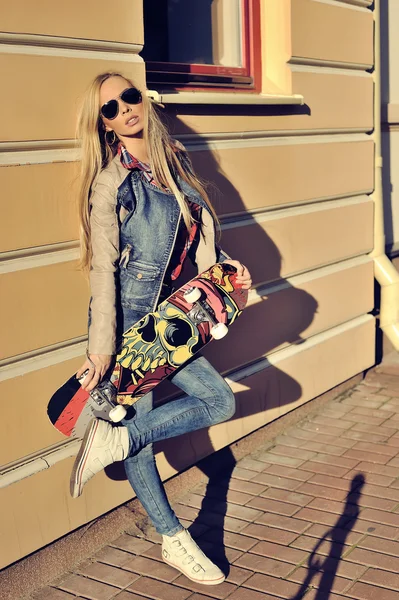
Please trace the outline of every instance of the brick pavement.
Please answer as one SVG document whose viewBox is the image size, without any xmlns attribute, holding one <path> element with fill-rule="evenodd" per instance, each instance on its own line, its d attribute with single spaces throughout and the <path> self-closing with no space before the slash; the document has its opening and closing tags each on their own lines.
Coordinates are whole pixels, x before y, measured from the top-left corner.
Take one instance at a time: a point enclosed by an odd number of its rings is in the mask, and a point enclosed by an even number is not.
<svg viewBox="0 0 399 600">
<path fill-rule="evenodd" d="M 248 600 L 342 600 L 346 598 L 365 600 L 398 600 L 399 585 L 399 371 L 380 373 L 375 370 L 353 389 L 325 405 L 316 414 L 292 427 L 263 448 L 237 462 L 230 477 L 225 467 L 214 470 L 208 485 L 203 483 L 188 491 L 173 504 L 176 512 L 206 552 L 224 569 L 230 569 L 225 583 L 214 587 L 196 585 L 161 561 L 160 538 L 150 526 L 142 538 L 124 533 L 96 554 L 32 596 L 36 600 L 71 600 L 75 598 L 95 600 L 207 600 L 211 599 Z"/>
</svg>

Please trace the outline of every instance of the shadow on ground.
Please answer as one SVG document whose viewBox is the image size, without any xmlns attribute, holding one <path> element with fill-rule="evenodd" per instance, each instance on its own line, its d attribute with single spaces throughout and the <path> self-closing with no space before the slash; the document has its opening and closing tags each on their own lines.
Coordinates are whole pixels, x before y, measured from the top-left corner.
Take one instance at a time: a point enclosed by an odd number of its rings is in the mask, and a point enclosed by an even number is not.
<svg viewBox="0 0 399 600">
<path fill-rule="evenodd" d="M 349 492 L 348 492 L 343 512 L 339 517 L 335 523 L 316 544 L 309 558 L 307 565 L 308 573 L 297 594 L 289 600 L 302 600 L 309 588 L 316 587 L 317 590 L 313 600 L 328 600 L 329 596 L 332 591 L 334 582 L 344 549 L 345 542 L 350 532 L 353 528 L 357 520 L 360 511 L 359 506 L 359 502 L 365 481 L 365 477 L 362 473 L 358 473 L 352 480 Z M 325 558 L 320 552 L 324 554 L 322 546 L 329 542 L 328 552 Z M 312 582 L 320 576 L 319 581 L 312 586 Z"/>
</svg>

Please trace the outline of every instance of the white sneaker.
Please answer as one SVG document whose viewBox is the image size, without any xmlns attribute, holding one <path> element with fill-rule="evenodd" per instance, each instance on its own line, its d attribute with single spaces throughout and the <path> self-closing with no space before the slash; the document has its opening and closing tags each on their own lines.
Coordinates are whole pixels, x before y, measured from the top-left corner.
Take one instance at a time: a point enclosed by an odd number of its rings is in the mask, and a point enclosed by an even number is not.
<svg viewBox="0 0 399 600">
<path fill-rule="evenodd" d="M 221 583 L 225 580 L 225 576 L 221 570 L 206 556 L 193 539 L 188 531 L 184 529 L 173 536 L 169 536 L 163 535 L 162 552 L 162 557 L 165 562 L 171 566 L 179 570 L 192 581 L 206 585 L 216 585 Z"/>
<path fill-rule="evenodd" d="M 104 420 L 94 418 L 89 424 L 87 428 L 80 448 L 73 467 L 70 482 L 70 493 L 74 499 L 81 495 L 84 484 L 98 472 L 114 462 L 122 460 L 128 456 L 130 443 L 127 428 L 122 426 L 114 426 Z"/>
</svg>

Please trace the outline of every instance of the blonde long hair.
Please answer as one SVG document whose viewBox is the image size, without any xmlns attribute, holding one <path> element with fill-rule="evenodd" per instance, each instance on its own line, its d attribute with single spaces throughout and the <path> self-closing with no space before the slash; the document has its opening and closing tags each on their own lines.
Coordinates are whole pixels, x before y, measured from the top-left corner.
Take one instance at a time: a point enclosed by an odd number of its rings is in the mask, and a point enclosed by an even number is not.
<svg viewBox="0 0 399 600">
<path fill-rule="evenodd" d="M 102 170 L 110 163 L 117 153 L 118 138 L 110 145 L 106 138 L 106 134 L 100 114 L 100 89 L 103 83 L 111 77 L 120 77 L 126 80 L 131 86 L 136 87 L 130 79 L 117 72 L 107 72 L 97 76 L 84 95 L 78 117 L 77 132 L 77 138 L 81 140 L 82 154 L 78 198 L 78 208 L 80 228 L 80 238 L 81 254 L 80 267 L 84 270 L 89 270 L 91 262 L 90 199 L 92 185 Z M 192 217 L 183 193 L 179 188 L 176 178 L 176 173 L 199 193 L 210 209 L 216 226 L 219 230 L 219 220 L 206 192 L 204 185 L 191 169 L 183 168 L 174 144 L 166 128 L 161 121 L 151 101 L 143 90 L 142 98 L 144 111 L 144 128 L 143 133 L 147 148 L 150 164 L 156 181 L 163 186 L 169 188 L 176 198 L 180 206 L 185 224 L 189 230 L 192 222 Z"/>
</svg>

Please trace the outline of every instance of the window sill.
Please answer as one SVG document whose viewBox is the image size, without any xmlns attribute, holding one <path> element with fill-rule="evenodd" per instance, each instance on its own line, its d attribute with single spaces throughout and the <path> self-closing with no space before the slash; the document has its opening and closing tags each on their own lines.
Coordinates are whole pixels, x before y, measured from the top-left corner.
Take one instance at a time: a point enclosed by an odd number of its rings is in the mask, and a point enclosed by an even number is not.
<svg viewBox="0 0 399 600">
<path fill-rule="evenodd" d="M 304 105 L 304 97 L 297 94 L 292 95 L 258 94 L 228 93 L 196 92 L 197 91 L 181 92 L 166 92 L 164 93 L 153 90 L 147 90 L 148 97 L 158 104 L 198 104 L 241 105 Z"/>
</svg>

